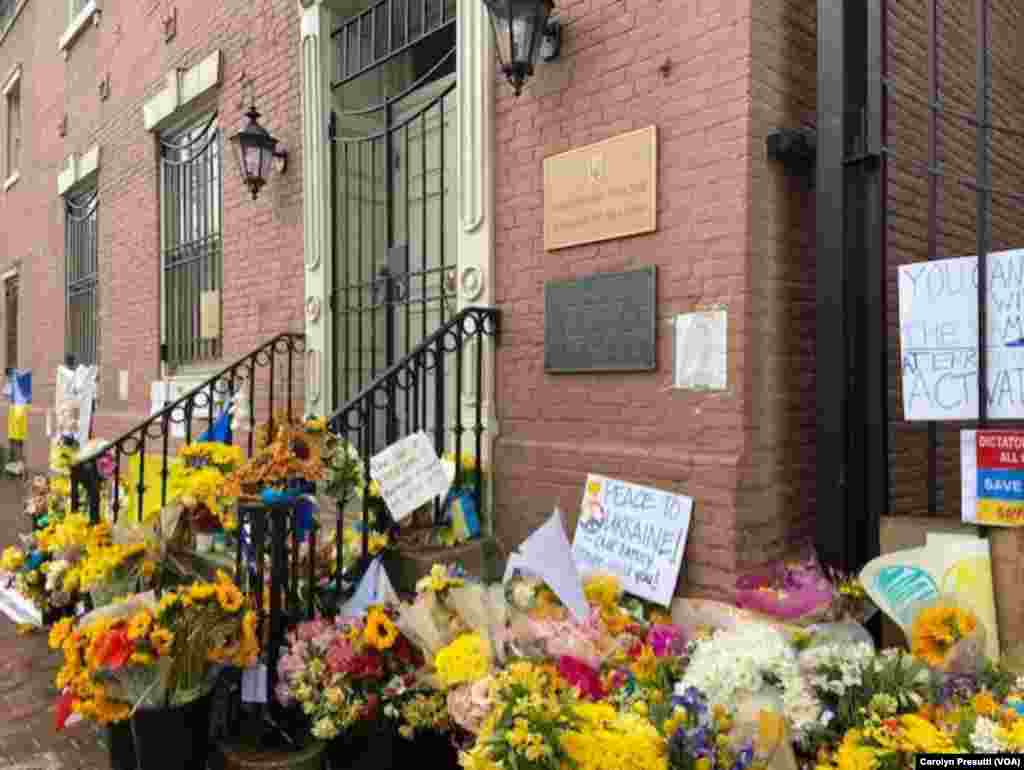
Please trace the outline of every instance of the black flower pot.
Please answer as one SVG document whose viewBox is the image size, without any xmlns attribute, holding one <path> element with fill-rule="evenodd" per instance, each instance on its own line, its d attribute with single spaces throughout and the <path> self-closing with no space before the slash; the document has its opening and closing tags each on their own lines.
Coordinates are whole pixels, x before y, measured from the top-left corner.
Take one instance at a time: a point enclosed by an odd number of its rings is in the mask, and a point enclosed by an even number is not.
<svg viewBox="0 0 1024 770">
<path fill-rule="evenodd" d="M 331 770 L 390 770 L 405 766 L 404 758 L 399 748 L 401 739 L 394 725 L 388 720 L 381 719 L 359 723 L 345 733 L 332 740 L 328 745 L 327 753 Z"/>
<path fill-rule="evenodd" d="M 207 695 L 183 706 L 159 709 L 139 709 L 131 719 L 109 726 L 111 770 L 206 770 L 210 751 L 210 731 L 211 697 Z"/>
<path fill-rule="evenodd" d="M 434 770 L 459 770 L 458 753 L 449 735 L 433 732 L 419 733 L 411 739 L 400 739 L 397 750 L 399 761 L 397 767 L 413 767 L 420 766 Z"/>
</svg>

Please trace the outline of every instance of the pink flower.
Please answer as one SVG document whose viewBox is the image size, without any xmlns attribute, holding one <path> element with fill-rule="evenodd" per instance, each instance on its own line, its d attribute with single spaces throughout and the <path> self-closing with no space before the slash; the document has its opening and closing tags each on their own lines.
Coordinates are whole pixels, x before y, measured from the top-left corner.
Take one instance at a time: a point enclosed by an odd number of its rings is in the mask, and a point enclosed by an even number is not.
<svg viewBox="0 0 1024 770">
<path fill-rule="evenodd" d="M 684 647 L 684 641 L 681 629 L 671 625 L 655 625 L 650 629 L 646 642 L 652 647 L 656 657 L 677 656 L 682 654 Z"/>
<path fill-rule="evenodd" d="M 564 654 L 558 660 L 558 671 L 561 677 L 582 693 L 583 697 L 595 700 L 602 698 L 605 694 L 598 671 L 576 658 Z"/>
<path fill-rule="evenodd" d="M 350 671 L 356 656 L 351 644 L 347 640 L 342 637 L 337 637 L 327 653 L 326 660 L 328 668 L 332 673 L 346 673 Z"/>
<path fill-rule="evenodd" d="M 301 671 L 305 668 L 305 663 L 302 657 L 290 652 L 281 658 L 278 665 L 278 671 L 282 678 L 290 678 L 292 675 Z"/>
<path fill-rule="evenodd" d="M 278 702 L 282 705 L 287 706 L 294 702 L 291 693 L 290 688 L 286 682 L 279 682 L 275 688 L 275 695 Z"/>
<path fill-rule="evenodd" d="M 486 677 L 471 684 L 462 685 L 453 689 L 448 693 L 447 700 L 448 709 L 453 721 L 468 732 L 478 734 L 493 706 L 490 696 L 490 677 Z"/>
<path fill-rule="evenodd" d="M 321 619 L 317 619 L 300 624 L 295 631 L 299 640 L 310 641 L 318 637 L 331 629 L 330 625 Z"/>
</svg>

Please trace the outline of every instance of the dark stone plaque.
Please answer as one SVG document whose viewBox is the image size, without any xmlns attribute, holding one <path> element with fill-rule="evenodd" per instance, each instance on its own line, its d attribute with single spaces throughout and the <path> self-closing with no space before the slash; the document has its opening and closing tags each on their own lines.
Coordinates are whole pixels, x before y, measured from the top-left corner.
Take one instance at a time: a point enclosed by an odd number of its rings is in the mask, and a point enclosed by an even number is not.
<svg viewBox="0 0 1024 770">
<path fill-rule="evenodd" d="M 598 274 L 571 281 L 545 283 L 545 371 L 552 373 L 604 372 L 623 371 L 650 371 L 656 369 L 656 267 L 651 266 L 632 271 L 609 274 Z"/>
</svg>

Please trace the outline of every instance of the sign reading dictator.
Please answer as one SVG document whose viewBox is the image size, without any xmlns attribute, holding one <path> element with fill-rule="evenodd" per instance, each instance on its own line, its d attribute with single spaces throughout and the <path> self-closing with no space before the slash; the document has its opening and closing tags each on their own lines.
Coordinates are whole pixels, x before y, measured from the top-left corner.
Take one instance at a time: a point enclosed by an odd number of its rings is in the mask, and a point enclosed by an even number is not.
<svg viewBox="0 0 1024 770">
<path fill-rule="evenodd" d="M 1024 431 L 983 430 L 977 432 L 977 523 L 988 524 L 1024 526 Z"/>
</svg>

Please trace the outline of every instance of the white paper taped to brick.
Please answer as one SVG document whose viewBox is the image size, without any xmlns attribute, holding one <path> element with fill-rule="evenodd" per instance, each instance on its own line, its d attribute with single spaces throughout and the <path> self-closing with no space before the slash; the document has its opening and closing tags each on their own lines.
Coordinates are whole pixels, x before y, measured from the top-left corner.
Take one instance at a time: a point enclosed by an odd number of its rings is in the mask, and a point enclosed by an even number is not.
<svg viewBox="0 0 1024 770">
<path fill-rule="evenodd" d="M 675 319 L 675 366 L 674 387 L 691 390 L 727 390 L 727 309 L 717 309 L 679 315 Z"/>
</svg>

